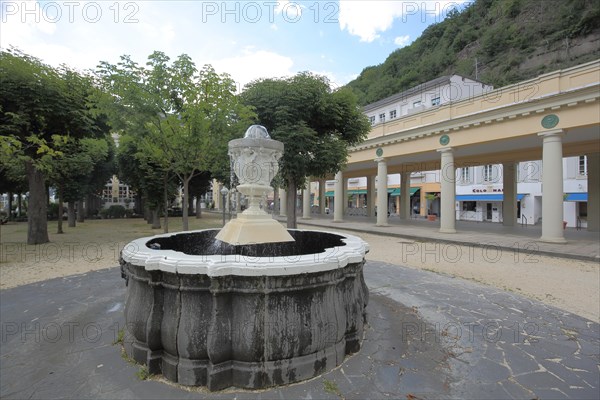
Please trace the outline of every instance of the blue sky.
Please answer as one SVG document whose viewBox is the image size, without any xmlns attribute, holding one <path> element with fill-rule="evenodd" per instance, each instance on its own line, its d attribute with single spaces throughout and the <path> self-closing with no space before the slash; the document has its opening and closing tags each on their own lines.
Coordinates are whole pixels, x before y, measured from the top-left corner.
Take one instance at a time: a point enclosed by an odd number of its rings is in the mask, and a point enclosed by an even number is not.
<svg viewBox="0 0 600 400">
<path fill-rule="evenodd" d="M 441 21 L 453 7 L 464 8 L 468 1 L 368 1 L 350 0 L 328 1 L 122 1 L 14 1 L 0 0 L 0 47 L 7 48 L 12 45 L 53 65 L 66 64 L 79 69 L 94 68 L 100 60 L 117 63 L 120 55 L 128 54 L 141 64 L 153 50 L 160 50 L 173 58 L 182 53 L 190 55 L 197 65 L 212 64 L 218 72 L 229 72 L 240 87 L 256 78 L 288 76 L 300 71 L 310 71 L 328 76 L 334 86 L 342 85 L 355 78 L 365 67 L 382 63 L 391 52 L 411 43 L 430 24 Z"/>
</svg>

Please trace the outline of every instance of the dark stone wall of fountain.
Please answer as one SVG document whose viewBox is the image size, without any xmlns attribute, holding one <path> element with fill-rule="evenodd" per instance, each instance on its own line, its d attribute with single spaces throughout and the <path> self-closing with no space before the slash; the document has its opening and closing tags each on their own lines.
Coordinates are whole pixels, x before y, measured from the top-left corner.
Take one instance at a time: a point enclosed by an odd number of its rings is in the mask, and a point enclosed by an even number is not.
<svg viewBox="0 0 600 400">
<path fill-rule="evenodd" d="M 260 276 L 256 277 L 236 276 L 211 277 L 204 275 L 181 275 L 160 271 L 147 271 L 142 267 L 122 262 L 122 272 L 128 283 L 128 295 L 125 312 L 126 322 L 125 348 L 128 355 L 140 363 L 147 365 L 150 373 L 162 373 L 166 379 L 183 385 L 206 386 L 211 390 L 218 390 L 233 386 L 241 388 L 256 389 L 296 382 L 317 376 L 341 364 L 346 355 L 360 350 L 366 316 L 365 310 L 368 300 L 368 291 L 363 278 L 364 260 L 336 270 L 287 276 Z"/>
</svg>

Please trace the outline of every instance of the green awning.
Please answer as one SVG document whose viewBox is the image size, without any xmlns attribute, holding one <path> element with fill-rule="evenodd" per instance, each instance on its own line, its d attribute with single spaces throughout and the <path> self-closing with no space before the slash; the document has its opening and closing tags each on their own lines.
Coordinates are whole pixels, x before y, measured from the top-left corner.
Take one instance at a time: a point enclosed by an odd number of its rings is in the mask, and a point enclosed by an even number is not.
<svg viewBox="0 0 600 400">
<path fill-rule="evenodd" d="M 352 195 L 356 195 L 367 194 L 367 190 L 348 190 L 348 194 Z M 325 194 L 326 197 L 334 197 L 334 191 L 327 191 Z"/>
<path fill-rule="evenodd" d="M 401 192 L 400 188 L 395 188 L 397 189 L 388 189 L 388 193 L 392 194 L 390 195 L 393 196 L 401 196 Z M 416 192 L 420 190 L 420 188 L 418 187 L 412 187 L 409 189 L 410 195 L 411 196 L 413 196 Z"/>
<path fill-rule="evenodd" d="M 353 195 L 367 194 L 367 190 L 362 189 L 360 190 L 348 190 L 348 194 Z M 394 189 L 389 187 L 388 192 L 392 196 L 400 196 L 400 189 L 398 188 Z M 414 195 L 416 192 L 420 190 L 420 188 L 418 187 L 411 187 L 410 190 L 410 196 Z M 333 197 L 335 196 L 334 191 L 327 191 L 325 194 L 326 197 Z"/>
</svg>

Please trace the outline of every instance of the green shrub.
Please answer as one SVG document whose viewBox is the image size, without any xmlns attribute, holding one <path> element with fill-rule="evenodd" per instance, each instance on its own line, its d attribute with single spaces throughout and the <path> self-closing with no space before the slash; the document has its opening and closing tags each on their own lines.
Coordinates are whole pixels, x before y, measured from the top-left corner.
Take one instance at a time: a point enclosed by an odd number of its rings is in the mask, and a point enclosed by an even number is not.
<svg viewBox="0 0 600 400">
<path fill-rule="evenodd" d="M 112 205 L 108 208 L 105 208 L 99 211 L 99 214 L 102 219 L 108 219 L 122 218 L 127 217 L 125 216 L 131 216 L 132 210 L 127 210 L 123 206 L 119 205 Z M 129 211 L 129 215 L 128 215 L 128 211 Z"/>
<path fill-rule="evenodd" d="M 49 220 L 57 220 L 58 218 L 58 203 L 50 203 L 47 208 L 47 215 Z"/>
</svg>

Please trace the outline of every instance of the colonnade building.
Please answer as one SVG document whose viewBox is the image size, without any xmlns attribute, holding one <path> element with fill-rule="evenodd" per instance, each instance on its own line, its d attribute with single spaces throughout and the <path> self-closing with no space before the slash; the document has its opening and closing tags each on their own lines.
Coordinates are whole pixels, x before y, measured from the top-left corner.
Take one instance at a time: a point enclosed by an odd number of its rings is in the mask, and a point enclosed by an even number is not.
<svg viewBox="0 0 600 400">
<path fill-rule="evenodd" d="M 329 208 L 335 222 L 340 222 L 356 208 L 364 210 L 356 213 L 377 217 L 377 226 L 386 226 L 394 213 L 401 219 L 431 215 L 440 221 L 440 232 L 455 233 L 457 219 L 488 220 L 511 226 L 520 223 L 541 224 L 541 241 L 564 243 L 564 223 L 597 232 L 600 227 L 600 60 L 549 73 L 512 85 L 496 89 L 477 81 L 457 76 L 443 77 L 365 107 L 364 111 L 372 123 L 372 129 L 364 142 L 350 149 L 346 168 L 325 180 L 312 183 L 303 195 L 303 217 L 310 218 L 311 210 L 326 214 Z"/>
</svg>

